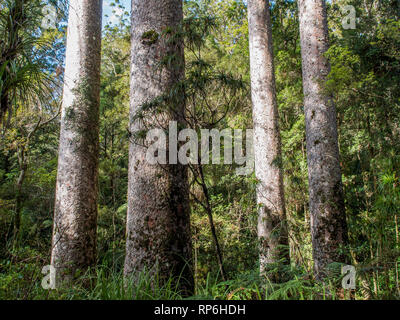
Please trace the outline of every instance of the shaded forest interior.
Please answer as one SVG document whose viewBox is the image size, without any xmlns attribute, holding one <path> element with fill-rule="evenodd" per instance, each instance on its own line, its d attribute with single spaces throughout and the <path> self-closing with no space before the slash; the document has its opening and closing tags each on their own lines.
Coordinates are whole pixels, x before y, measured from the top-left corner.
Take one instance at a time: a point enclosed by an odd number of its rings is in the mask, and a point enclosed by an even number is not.
<svg viewBox="0 0 400 320">
<path fill-rule="evenodd" d="M 132 0 L 132 11 L 120 0 L 108 1 L 114 19 L 101 22 L 106 1 L 72 0 L 0 0 L 0 299 L 283 299 L 360 299 L 400 299 L 400 2 L 396 0 L 247 0 Z M 202 133 L 206 129 L 221 133 L 228 128 L 235 138 L 219 137 L 219 163 L 204 162 Z M 155 142 L 145 138 L 153 128 L 167 134 L 166 164 L 150 163 L 147 152 Z M 250 149 L 244 135 L 237 152 L 235 131 L 251 129 L 254 158 L 248 162 L 242 157 Z M 343 288 L 342 266 L 353 265 L 357 274 L 354 289 Z M 51 266 L 56 276 L 48 289 L 43 287 L 43 266 Z M 206 158 L 215 155 L 214 140 L 208 137 Z M 173 130 L 179 134 L 178 150 L 170 149 Z M 178 133 L 188 128 L 199 138 L 192 144 L 193 136 Z M 162 147 L 151 154 L 162 160 Z M 249 164 L 250 172 L 242 171 Z"/>
</svg>

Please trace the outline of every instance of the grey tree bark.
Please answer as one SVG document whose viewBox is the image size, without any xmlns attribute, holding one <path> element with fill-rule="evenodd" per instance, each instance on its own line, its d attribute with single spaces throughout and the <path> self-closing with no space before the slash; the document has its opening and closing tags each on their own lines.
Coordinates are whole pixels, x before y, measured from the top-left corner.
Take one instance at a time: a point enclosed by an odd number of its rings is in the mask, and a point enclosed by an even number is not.
<svg viewBox="0 0 400 320">
<path fill-rule="evenodd" d="M 96 235 L 97 213 L 98 176 L 99 130 L 100 78 L 101 44 L 102 0 L 70 0 L 67 39 L 66 60 L 62 111 L 55 207 L 51 264 L 55 267 L 58 285 L 61 281 L 70 280 L 78 270 L 83 270 L 96 263 Z"/>
<path fill-rule="evenodd" d="M 145 269 L 151 272 L 158 272 L 162 281 L 169 277 L 180 278 L 180 286 L 183 291 L 189 293 L 193 291 L 192 249 L 190 227 L 187 169 L 184 165 L 151 165 L 146 160 L 147 148 L 131 141 L 129 155 L 130 159 L 129 170 L 127 226 L 126 255 L 124 273 L 128 275 Z M 165 56 L 178 55 L 178 60 L 183 62 L 183 43 L 167 41 L 162 34 L 168 30 L 173 32 L 183 20 L 182 0 L 132 0 L 132 26 L 131 39 L 132 43 L 131 74 L 130 132 L 136 132 L 143 129 L 143 122 L 133 119 L 142 105 L 169 91 L 173 85 L 184 78 L 184 63 L 159 69 L 159 63 Z M 167 128 L 169 120 L 182 121 L 185 107 L 183 99 L 178 99 L 174 112 L 165 111 L 161 126 L 154 120 L 153 126 Z"/>
<path fill-rule="evenodd" d="M 288 235 L 285 206 L 282 168 L 281 141 L 279 127 L 279 119 L 276 95 L 271 24 L 269 8 L 269 1 L 261 0 L 249 0 L 248 5 L 251 87 L 253 110 L 255 169 L 256 176 L 258 183 L 256 191 L 257 195 L 258 211 L 258 231 L 260 258 L 260 272 L 264 274 L 270 264 L 275 264 L 284 259 L 289 263 Z"/>
<path fill-rule="evenodd" d="M 309 182 L 310 211 L 314 266 L 316 278 L 322 280 L 327 274 L 327 265 L 333 262 L 346 262 L 346 257 L 341 253 L 340 246 L 347 244 L 347 231 L 339 155 L 336 110 L 333 102 L 324 90 L 324 84 L 330 69 L 329 63 L 323 55 L 329 47 L 326 8 L 324 0 L 298 0 L 300 31 L 303 77 L 304 105 L 305 112 Z"/>
</svg>

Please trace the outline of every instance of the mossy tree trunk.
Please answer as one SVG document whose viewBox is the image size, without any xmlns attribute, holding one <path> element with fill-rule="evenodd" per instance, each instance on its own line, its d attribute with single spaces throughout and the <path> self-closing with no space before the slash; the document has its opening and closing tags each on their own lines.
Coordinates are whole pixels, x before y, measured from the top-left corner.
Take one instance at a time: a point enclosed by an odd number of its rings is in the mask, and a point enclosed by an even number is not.
<svg viewBox="0 0 400 320">
<path fill-rule="evenodd" d="M 279 127 L 279 119 L 276 96 L 271 23 L 269 8 L 269 1 L 261 0 L 249 0 L 248 6 L 251 85 L 253 112 L 255 162 L 255 170 L 257 181 L 257 202 L 259 207 L 258 222 L 258 229 L 260 260 L 260 271 L 264 274 L 268 269 L 269 265 L 278 263 L 283 259 L 289 262 L 288 245 L 288 235 L 285 206 L 282 167 L 281 142 Z M 273 280 L 279 280 L 277 276 Z"/>
<path fill-rule="evenodd" d="M 345 262 L 346 258 L 341 252 L 340 247 L 347 243 L 347 231 L 339 155 L 336 110 L 332 100 L 326 92 L 324 86 L 325 81 L 330 69 L 329 63 L 323 55 L 329 47 L 326 8 L 324 0 L 298 0 L 299 11 L 303 80 L 305 118 L 306 122 L 307 152 L 309 179 L 309 195 L 314 268 L 317 279 L 322 280 L 327 274 L 326 266 L 333 262 Z"/>
<path fill-rule="evenodd" d="M 151 165 L 146 160 L 147 147 L 131 142 L 129 156 L 130 160 L 129 169 L 128 196 L 127 230 L 125 272 L 127 276 L 137 271 L 147 270 L 151 272 L 158 272 L 162 281 L 171 276 L 181 279 L 181 289 L 188 293 L 193 292 L 192 249 L 190 227 L 187 169 L 181 164 Z M 159 64 L 164 57 L 175 55 L 178 61 L 183 61 L 183 45 L 180 41 L 168 42 L 162 34 L 167 30 L 172 31 L 178 27 L 183 18 L 182 0 L 132 0 L 132 28 L 131 39 L 132 43 L 131 74 L 130 132 L 143 131 L 143 123 L 133 119 L 142 105 L 169 91 L 179 81 L 184 77 L 184 64 L 180 63 L 160 69 Z M 150 125 L 157 127 L 166 128 L 169 120 L 182 121 L 185 106 L 183 97 L 177 99 L 174 112 L 165 109 L 161 125 L 157 124 L 160 117 Z M 145 121 L 152 122 L 151 118 Z"/>
<path fill-rule="evenodd" d="M 51 262 L 57 273 L 57 281 L 69 280 L 79 270 L 84 270 L 96 263 L 96 236 L 97 214 L 98 178 L 99 133 L 100 76 L 102 0 L 71 0 L 69 8 L 65 72 L 58 166 L 52 252 Z"/>
</svg>

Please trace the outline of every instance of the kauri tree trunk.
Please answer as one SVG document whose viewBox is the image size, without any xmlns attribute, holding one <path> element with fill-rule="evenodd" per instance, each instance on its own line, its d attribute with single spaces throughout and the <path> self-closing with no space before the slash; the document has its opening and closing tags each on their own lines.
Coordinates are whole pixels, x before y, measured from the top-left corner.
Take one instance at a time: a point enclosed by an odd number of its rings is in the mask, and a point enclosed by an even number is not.
<svg viewBox="0 0 400 320">
<path fill-rule="evenodd" d="M 273 55 L 272 34 L 269 7 L 269 1 L 261 0 L 249 0 L 248 5 L 251 85 L 253 109 L 255 165 L 256 178 L 258 183 L 257 187 L 258 219 L 258 229 L 260 260 L 260 270 L 262 274 L 268 270 L 269 265 L 280 262 L 289 263 L 288 236 L 284 195 L 282 168 L 281 141 L 279 129 L 279 119 L 276 94 Z M 274 280 L 279 280 L 275 275 Z"/>
<path fill-rule="evenodd" d="M 326 8 L 324 0 L 299 0 L 298 4 L 299 8 L 300 31 L 303 77 L 304 103 L 306 125 L 307 151 L 309 179 L 309 195 L 314 267 L 316 278 L 322 280 L 327 274 L 327 265 L 333 262 L 345 262 L 345 257 L 339 248 L 347 243 L 347 229 L 339 157 L 338 138 L 335 106 L 323 87 L 330 69 L 329 63 L 323 54 L 329 49 Z"/>
<path fill-rule="evenodd" d="M 126 257 L 124 271 L 126 276 L 138 271 L 158 272 L 162 282 L 169 277 L 180 278 L 180 288 L 189 295 L 193 289 L 192 253 L 190 225 L 187 168 L 179 164 L 173 165 L 151 165 L 146 160 L 147 147 L 131 142 L 129 155 L 130 159 L 129 170 Z M 182 0 L 132 0 L 131 94 L 130 113 L 131 120 L 130 131 L 135 132 L 143 130 L 143 122 L 134 119 L 141 106 L 170 90 L 184 75 L 183 63 L 173 66 L 166 66 L 160 70 L 159 65 L 163 58 L 174 55 L 178 61 L 183 61 L 183 45 L 180 41 L 168 42 L 164 36 L 167 31 L 173 33 L 183 20 Z M 174 112 L 165 111 L 162 127 L 168 127 L 168 120 L 181 120 L 184 112 L 184 99 L 177 99 L 178 102 Z M 155 119 L 153 126 L 158 126 Z"/>
<path fill-rule="evenodd" d="M 101 36 L 102 0 L 70 0 L 67 36 L 66 63 L 65 70 L 58 167 L 52 252 L 51 264 L 56 268 L 57 284 L 61 280 L 69 280 L 79 270 L 84 270 L 96 263 L 96 235 L 97 213 L 98 177 L 99 136 L 100 73 L 101 51 Z"/>
</svg>

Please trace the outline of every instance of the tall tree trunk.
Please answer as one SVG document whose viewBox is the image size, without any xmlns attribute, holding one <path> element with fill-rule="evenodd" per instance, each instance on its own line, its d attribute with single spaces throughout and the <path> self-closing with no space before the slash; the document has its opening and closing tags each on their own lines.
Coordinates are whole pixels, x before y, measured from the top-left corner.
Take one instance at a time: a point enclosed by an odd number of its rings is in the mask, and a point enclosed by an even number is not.
<svg viewBox="0 0 400 320">
<path fill-rule="evenodd" d="M 326 266 L 333 262 L 345 262 L 346 258 L 340 251 L 340 246 L 346 244 L 348 238 L 339 157 L 338 138 L 336 118 L 336 110 L 332 100 L 324 91 L 324 84 L 330 69 L 329 63 L 324 55 L 328 48 L 328 32 L 325 2 L 321 0 L 299 0 L 298 4 L 299 8 L 300 29 L 303 77 L 304 101 L 306 128 L 309 181 L 309 194 L 314 267 L 316 278 L 322 280 L 327 274 Z"/>
<path fill-rule="evenodd" d="M 77 270 L 83 270 L 95 264 L 96 258 L 96 236 L 97 214 L 99 135 L 100 74 L 102 0 L 70 0 L 67 41 L 65 74 L 60 139 L 54 222 L 52 255 L 51 262 L 57 273 L 57 283 L 61 280 L 69 280 Z"/>
<path fill-rule="evenodd" d="M 192 251 L 190 227 L 187 169 L 180 164 L 162 166 L 149 164 L 146 160 L 146 148 L 135 143 L 130 143 L 130 155 L 128 194 L 127 235 L 126 248 L 125 275 L 145 269 L 159 273 L 161 280 L 171 276 L 181 278 L 181 288 L 188 293 L 193 291 Z M 132 0 L 132 25 L 131 104 L 130 108 L 131 124 L 131 132 L 141 130 L 143 125 L 140 121 L 133 120 L 136 113 L 143 104 L 170 90 L 172 86 L 182 79 L 184 75 L 184 67 L 182 62 L 179 67 L 165 67 L 161 70 L 156 70 L 161 60 L 167 55 L 176 54 L 183 63 L 183 44 L 169 42 L 164 39 L 162 32 L 168 30 L 173 31 L 183 20 L 182 0 Z M 165 112 L 163 125 L 167 125 L 168 120 L 180 120 L 184 112 L 184 102 L 182 98 L 176 107 L 175 112 Z M 154 125 L 158 126 L 155 119 Z"/>
<path fill-rule="evenodd" d="M 288 235 L 285 206 L 282 167 L 281 142 L 279 127 L 279 119 L 276 96 L 271 23 L 269 8 L 269 1 L 261 0 L 249 0 L 248 5 L 251 86 L 253 109 L 255 166 L 255 171 L 258 182 L 257 188 L 258 218 L 258 227 L 260 270 L 261 274 L 266 273 L 270 264 L 275 264 L 284 259 L 289 263 Z M 272 280 L 279 280 L 279 277 L 271 275 Z"/>
</svg>

